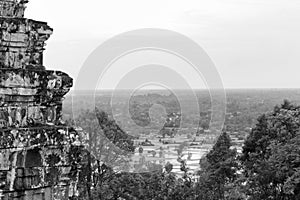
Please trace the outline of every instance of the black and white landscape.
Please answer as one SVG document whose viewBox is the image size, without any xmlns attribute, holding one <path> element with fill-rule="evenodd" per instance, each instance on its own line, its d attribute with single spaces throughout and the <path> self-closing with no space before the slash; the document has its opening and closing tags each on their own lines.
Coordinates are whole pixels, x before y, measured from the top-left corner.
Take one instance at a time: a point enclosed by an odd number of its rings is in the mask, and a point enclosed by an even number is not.
<svg viewBox="0 0 300 200">
<path fill-rule="evenodd" d="M 296 0 L 191 0 L 187 1 L 173 0 L 122 0 L 99 1 L 95 0 L 76 1 L 60 0 L 0 0 L 0 200 L 215 200 L 300 200 L 300 82 L 299 75 L 300 33 L 300 3 Z"/>
</svg>

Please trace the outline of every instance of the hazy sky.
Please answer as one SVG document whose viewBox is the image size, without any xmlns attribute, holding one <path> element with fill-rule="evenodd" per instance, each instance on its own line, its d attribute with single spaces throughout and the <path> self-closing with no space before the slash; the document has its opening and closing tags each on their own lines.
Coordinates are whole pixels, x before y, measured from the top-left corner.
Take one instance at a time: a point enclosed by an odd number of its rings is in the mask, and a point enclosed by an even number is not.
<svg viewBox="0 0 300 200">
<path fill-rule="evenodd" d="M 153 0 L 149 1 L 143 0 L 86 0 L 82 1 L 76 0 L 31 0 L 27 7 L 26 17 L 38 20 L 47 21 L 54 29 L 54 33 L 48 43 L 45 55 L 45 65 L 50 69 L 59 69 L 68 73 L 76 79 L 80 68 L 87 57 L 94 49 L 104 41 L 115 35 L 128 31 L 141 28 L 163 28 L 179 32 L 191 38 L 200 44 L 215 63 L 226 88 L 269 88 L 300 87 L 300 0 L 294 0 L 169 0 Z"/>
</svg>

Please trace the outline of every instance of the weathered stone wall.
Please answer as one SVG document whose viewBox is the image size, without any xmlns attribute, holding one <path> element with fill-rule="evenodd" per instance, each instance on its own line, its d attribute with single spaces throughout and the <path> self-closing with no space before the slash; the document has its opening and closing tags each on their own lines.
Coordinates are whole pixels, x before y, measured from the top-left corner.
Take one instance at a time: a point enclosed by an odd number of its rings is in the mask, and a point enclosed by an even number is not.
<svg viewBox="0 0 300 200">
<path fill-rule="evenodd" d="M 23 18 L 26 0 L 0 0 L 0 200 L 28 200 L 34 199 L 41 200 L 64 199 L 77 195 L 77 184 L 79 164 L 78 159 L 78 152 L 73 150 L 81 148 L 77 132 L 71 127 L 66 126 L 62 120 L 62 100 L 72 86 L 72 78 L 62 72 L 45 70 L 43 63 L 43 54 L 45 43 L 53 31 L 46 23 Z"/>
<path fill-rule="evenodd" d="M 45 23 L 27 19 L 21 18 L 10 18 L 0 17 L 0 37 L 1 41 L 0 56 L 0 68 L 19 68 L 31 66 L 37 68 L 41 68 L 43 64 L 43 52 L 45 44 L 45 41 L 49 38 L 52 33 L 52 29 Z"/>
<path fill-rule="evenodd" d="M 28 3 L 28 0 L 1 0 L 0 3 L 0 16 L 9 17 L 13 17 L 20 18 L 24 17 L 24 12 L 26 7 L 25 4 Z"/>
</svg>

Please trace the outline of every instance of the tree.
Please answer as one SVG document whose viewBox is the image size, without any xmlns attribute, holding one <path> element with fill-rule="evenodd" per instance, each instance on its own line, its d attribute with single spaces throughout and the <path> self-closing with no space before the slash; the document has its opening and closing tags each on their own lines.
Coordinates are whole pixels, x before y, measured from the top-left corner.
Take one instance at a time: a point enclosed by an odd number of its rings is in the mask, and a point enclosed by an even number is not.
<svg viewBox="0 0 300 200">
<path fill-rule="evenodd" d="M 236 177 L 237 166 L 236 157 L 237 153 L 235 149 L 231 149 L 231 140 L 227 133 L 223 132 L 219 137 L 217 141 L 212 150 L 208 153 L 204 159 L 201 159 L 200 163 L 202 167 L 199 173 L 200 177 L 200 180 L 198 184 L 198 199 L 210 199 L 212 200 L 225 199 L 225 193 L 227 185 L 232 182 Z"/>
<path fill-rule="evenodd" d="M 243 149 L 243 154 L 241 158 L 241 161 L 245 177 L 245 193 L 252 199 L 292 199 L 299 199 L 300 195 L 300 181 L 299 177 L 300 165 L 300 153 L 299 149 L 300 141 L 300 135 L 299 131 L 300 125 L 300 107 L 292 105 L 289 101 L 285 101 L 281 106 L 276 106 L 272 112 L 263 115 L 258 118 L 258 122 L 246 140 Z"/>
<path fill-rule="evenodd" d="M 135 138 L 134 137 L 129 135 L 119 127 L 119 125 L 113 120 L 109 119 L 108 114 L 103 111 L 101 111 L 96 108 L 96 115 L 99 124 L 104 133 L 104 134 L 113 144 L 119 148 L 124 151 L 130 152 L 134 152 L 135 149 L 133 139 Z"/>
<path fill-rule="evenodd" d="M 289 141 L 285 144 L 279 143 L 271 143 L 270 148 L 272 154 L 268 160 L 269 160 L 270 165 L 276 168 L 276 177 L 281 181 L 283 189 L 284 195 L 290 199 L 300 199 L 300 142 L 300 134 L 297 134 L 297 136 Z"/>
<path fill-rule="evenodd" d="M 84 189 L 81 193 L 81 198 L 87 197 L 88 199 L 92 199 L 92 188 L 101 188 L 101 191 L 107 190 L 107 183 L 111 181 L 118 172 L 118 170 L 113 170 L 114 167 L 126 167 L 127 161 L 126 156 L 134 151 L 134 147 L 132 137 L 128 135 L 117 125 L 115 121 L 111 120 L 105 112 L 97 110 L 94 112 L 88 111 L 83 112 L 77 117 L 76 122 L 83 130 L 82 132 L 85 137 L 81 138 L 86 145 L 84 152 L 85 157 L 80 162 L 84 163 L 80 175 L 80 184 L 83 184 Z M 106 194 L 101 193 L 96 198 L 105 199 Z"/>
</svg>

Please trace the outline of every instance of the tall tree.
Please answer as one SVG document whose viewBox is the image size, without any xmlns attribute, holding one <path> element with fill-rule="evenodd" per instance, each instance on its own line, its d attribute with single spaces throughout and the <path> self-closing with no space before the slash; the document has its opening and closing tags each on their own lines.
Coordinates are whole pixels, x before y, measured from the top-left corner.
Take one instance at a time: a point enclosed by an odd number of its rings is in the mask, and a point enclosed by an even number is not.
<svg viewBox="0 0 300 200">
<path fill-rule="evenodd" d="M 237 165 L 236 158 L 236 153 L 237 155 L 236 149 L 231 149 L 231 140 L 229 136 L 225 131 L 218 138 L 216 143 L 213 148 L 200 163 L 201 164 L 200 179 L 198 186 L 198 199 L 202 199 L 217 200 L 225 198 L 226 185 L 234 180 L 236 176 Z"/>
<path fill-rule="evenodd" d="M 290 199 L 299 199 L 300 191 L 300 180 L 299 176 L 300 166 L 300 153 L 299 149 L 300 143 L 300 136 L 299 132 L 300 124 L 300 107 L 292 105 L 289 101 L 285 101 L 281 106 L 276 106 L 272 112 L 263 115 L 258 118 L 258 123 L 246 140 L 243 149 L 243 154 L 241 158 L 245 179 L 246 192 L 250 199 L 277 199 L 281 200 Z"/>
</svg>

